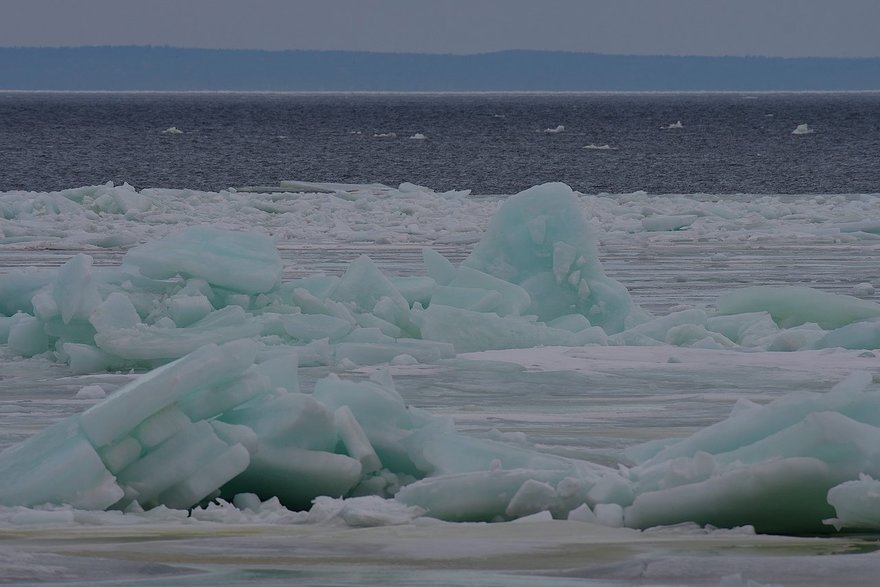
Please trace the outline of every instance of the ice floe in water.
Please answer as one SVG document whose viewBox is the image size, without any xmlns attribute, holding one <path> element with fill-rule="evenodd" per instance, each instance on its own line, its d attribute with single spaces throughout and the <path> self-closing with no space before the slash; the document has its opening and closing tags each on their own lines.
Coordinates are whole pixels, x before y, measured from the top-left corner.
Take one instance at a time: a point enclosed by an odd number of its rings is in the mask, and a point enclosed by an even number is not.
<svg viewBox="0 0 880 587">
<path fill-rule="evenodd" d="M 563 125 L 558 125 L 558 126 L 550 128 L 546 128 L 539 132 L 542 132 L 548 134 L 557 134 L 565 131 L 565 126 Z"/>
<path fill-rule="evenodd" d="M 665 126 L 661 127 L 663 129 L 679 129 L 683 128 L 683 124 L 680 120 L 673 123 L 671 123 Z"/>
<path fill-rule="evenodd" d="M 811 134 L 815 132 L 815 130 L 807 124 L 805 123 L 803 124 L 799 124 L 791 133 L 797 135 L 802 135 Z"/>
<path fill-rule="evenodd" d="M 423 140 L 427 139 L 427 136 L 422 133 L 417 132 L 410 136 L 409 138 L 413 140 Z"/>
<path fill-rule="evenodd" d="M 162 131 L 162 134 L 167 134 L 172 135 L 183 134 L 183 131 L 174 126 L 172 126 Z"/>
<path fill-rule="evenodd" d="M 599 260 L 596 230 L 582 215 L 577 194 L 563 184 L 545 184 L 507 199 L 494 215 L 470 256 L 458 266 L 430 248 L 424 249 L 424 275 L 403 278 L 384 275 L 367 255 L 353 261 L 343 275 L 282 280 L 282 263 L 272 237 L 196 225 L 129 249 L 119 266 L 97 267 L 91 256 L 79 253 L 58 269 L 8 271 L 0 285 L 0 338 L 12 353 L 67 361 L 76 374 L 134 368 L 153 368 L 90 408 L 0 453 L 0 504 L 10 507 L 64 504 L 81 509 L 138 511 L 189 508 L 219 496 L 240 511 L 260 511 L 274 500 L 317 519 L 334 518 L 352 526 L 402 523 L 424 515 L 451 521 L 496 521 L 539 516 L 593 520 L 606 525 L 638 528 L 691 522 L 727 527 L 749 525 L 766 532 L 821 532 L 836 527 L 875 528 L 872 506 L 880 458 L 880 395 L 868 374 L 858 372 L 826 394 L 796 392 L 767 404 L 739 403 L 728 418 L 686 437 L 633 446 L 617 468 L 550 454 L 506 439 L 474 438 L 456 431 L 450 419 L 406 405 L 386 375 L 371 381 L 346 381 L 333 374 L 319 380 L 311 394 L 299 390 L 298 365 L 431 364 L 460 352 L 553 345 L 671 345 L 709 349 L 799 350 L 831 347 L 880 348 L 880 304 L 803 287 L 753 287 L 732 291 L 719 298 L 715 310 L 690 308 L 655 317 L 634 303 L 625 286 L 607 276 Z M 73 197 L 38 195 L 12 208 L 7 218 L 36 213 L 35 202 L 76 208 L 86 201 L 139 214 L 161 204 L 142 192 L 105 186 Z M 642 219 L 661 232 L 695 226 L 701 215 L 666 215 L 643 209 Z M 397 190 L 385 189 L 374 198 L 417 206 L 427 188 L 403 183 Z M 364 191 L 327 186 L 322 197 L 357 203 Z M 431 194 L 454 209 L 463 194 Z"/>
<path fill-rule="evenodd" d="M 594 144 L 593 143 L 583 146 L 583 149 L 604 151 L 611 150 L 617 150 L 617 147 L 612 147 L 608 144 L 604 144 L 600 145 Z"/>
</svg>

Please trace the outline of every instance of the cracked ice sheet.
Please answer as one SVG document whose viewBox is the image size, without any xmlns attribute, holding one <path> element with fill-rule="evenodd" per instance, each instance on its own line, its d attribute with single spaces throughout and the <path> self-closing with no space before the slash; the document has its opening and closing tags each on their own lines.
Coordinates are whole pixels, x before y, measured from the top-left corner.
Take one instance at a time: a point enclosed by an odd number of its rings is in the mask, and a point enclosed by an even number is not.
<svg viewBox="0 0 880 587">
<path fill-rule="evenodd" d="M 858 350 L 831 349 L 785 352 L 756 352 L 689 348 L 660 345 L 631 347 L 615 346 L 545 347 L 476 352 L 460 354 L 457 358 L 478 361 L 496 361 L 516 364 L 533 371 L 570 371 L 587 374 L 605 374 L 624 375 L 631 370 L 638 370 L 645 375 L 684 372 L 711 371 L 720 382 L 728 378 L 742 378 L 747 368 L 755 378 L 756 387 L 773 370 L 777 375 L 794 379 L 820 376 L 830 381 L 841 379 L 855 370 L 880 370 L 880 364 L 875 353 Z"/>
<path fill-rule="evenodd" d="M 311 585 L 412 584 L 415 571 L 420 585 L 717 585 L 723 576 L 739 574 L 760 584 L 827 585 L 844 575 L 849 585 L 871 585 L 880 559 L 874 543 L 854 537 L 820 540 L 809 538 L 755 536 L 746 529 L 707 532 L 690 525 L 643 532 L 608 528 L 580 522 L 545 521 L 493 524 L 418 523 L 405 526 L 353 530 L 336 527 L 241 525 L 181 521 L 125 527 L 31 528 L 24 537 L 21 531 L 0 530 L 0 537 L 7 545 L 0 549 L 0 576 L 29 582 L 89 584 L 111 575 L 117 581 L 127 579 L 134 585 L 164 584 L 197 585 L 238 584 L 258 585 L 307 584 Z M 728 555 L 732 548 L 739 553 L 735 558 Z"/>
<path fill-rule="evenodd" d="M 458 429 L 469 434 L 524 434 L 542 450 L 612 466 L 624 461 L 623 450 L 632 445 L 655 439 L 687 435 L 726 418 L 739 399 L 765 403 L 795 390 L 825 392 L 854 371 L 863 370 L 880 374 L 880 360 L 872 353 L 839 349 L 782 353 L 695 349 L 666 346 L 638 347 L 548 347 L 467 353 L 436 365 L 390 366 L 397 389 L 408 403 L 454 417 Z M 349 374 L 369 374 L 383 367 L 363 367 Z"/>
</svg>

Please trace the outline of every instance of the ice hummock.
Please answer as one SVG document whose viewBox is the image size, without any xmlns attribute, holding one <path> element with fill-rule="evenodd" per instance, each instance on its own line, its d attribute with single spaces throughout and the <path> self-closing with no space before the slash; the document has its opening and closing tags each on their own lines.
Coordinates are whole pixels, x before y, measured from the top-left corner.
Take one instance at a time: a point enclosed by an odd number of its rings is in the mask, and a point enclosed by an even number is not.
<svg viewBox="0 0 880 587">
<path fill-rule="evenodd" d="M 454 431 L 449 421 L 405 406 L 387 379 L 368 384 L 329 377 L 309 395 L 298 390 L 295 364 L 382 363 L 404 356 L 430 363 L 463 351 L 556 344 L 675 345 L 713 348 L 787 350 L 835 345 L 877 349 L 877 304 L 803 288 L 744 288 L 719 300 L 717 312 L 694 308 L 656 317 L 635 306 L 624 286 L 604 275 L 591 227 L 583 220 L 573 191 L 561 184 L 547 184 L 508 199 L 469 258 L 458 267 L 431 249 L 424 250 L 426 275 L 410 281 L 386 277 L 367 256 L 356 260 L 342 277 L 319 276 L 283 281 L 275 245 L 267 236 L 196 227 L 131 249 L 119 267 L 95 267 L 89 255 L 77 255 L 58 270 L 6 274 L 0 328 L 11 351 L 27 355 L 46 354 L 69 362 L 75 372 L 158 367 L 90 409 L 1 454 L 4 481 L 0 504 L 66 503 L 84 508 L 189 507 L 215 495 L 255 494 L 262 500 L 277 496 L 292 507 L 305 508 L 315 497 L 391 497 L 428 515 L 453 520 L 501 520 L 547 511 L 560 518 L 587 507 L 599 520 L 639 527 L 688 521 L 724 525 L 751 524 L 768 531 L 818 531 L 826 520 L 845 527 L 871 524 L 831 501 L 831 496 L 847 496 L 879 474 L 872 467 L 877 423 L 871 410 L 876 399 L 868 378 L 859 375 L 820 401 L 803 393 L 765 407 L 741 406 L 729 419 L 679 442 L 631 449 L 634 465 L 616 470 L 503 442 L 470 438 Z M 741 437 L 743 418 L 764 427 Z M 748 506 L 758 501 L 779 506 L 772 513 Z M 63 477 L 69 484 L 48 483 Z"/>
</svg>

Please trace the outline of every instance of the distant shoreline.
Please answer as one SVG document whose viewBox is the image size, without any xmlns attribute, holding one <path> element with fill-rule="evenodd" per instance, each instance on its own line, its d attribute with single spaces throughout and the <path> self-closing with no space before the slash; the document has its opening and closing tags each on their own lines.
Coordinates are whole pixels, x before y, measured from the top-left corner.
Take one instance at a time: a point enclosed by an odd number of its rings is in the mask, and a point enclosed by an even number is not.
<svg viewBox="0 0 880 587">
<path fill-rule="evenodd" d="M 322 91 L 300 90 L 63 90 L 0 89 L 0 95 L 9 94 L 40 94 L 59 95 L 63 94 L 86 95 L 92 94 L 111 95 L 233 95 L 328 96 L 475 96 L 640 96 L 710 95 L 729 96 L 740 96 L 827 95 L 861 95 L 880 94 L 880 89 L 854 90 L 761 90 L 757 91 L 741 90 L 629 90 L 625 91 L 607 90 L 563 91 L 404 91 L 350 91 L 342 90 Z"/>
<path fill-rule="evenodd" d="M 622 55 L 542 51 L 508 51 L 462 55 L 454 54 L 384 53 L 332 51 L 267 51 L 128 46 L 60 48 L 0 48 L 0 90 L 41 91 L 164 92 L 357 93 L 457 94 L 469 93 L 726 93 L 880 91 L 880 58 L 689 57 Z"/>
</svg>

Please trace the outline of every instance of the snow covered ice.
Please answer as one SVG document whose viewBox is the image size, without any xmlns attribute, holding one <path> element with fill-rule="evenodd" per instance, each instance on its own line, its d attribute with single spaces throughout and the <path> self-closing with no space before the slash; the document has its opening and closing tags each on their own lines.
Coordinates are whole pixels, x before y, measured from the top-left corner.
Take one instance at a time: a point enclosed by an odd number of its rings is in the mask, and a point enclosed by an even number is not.
<svg viewBox="0 0 880 587">
<path fill-rule="evenodd" d="M 623 277 L 610 278 L 599 250 L 639 245 L 660 247 L 712 238 L 721 248 L 750 240 L 874 245 L 876 234 L 857 222 L 880 206 L 877 196 L 816 196 L 803 201 L 766 197 L 745 202 L 681 196 L 582 196 L 562 184 L 544 184 L 503 200 L 402 184 L 399 188 L 292 182 L 273 191 L 192 193 L 107 185 L 55 193 L 0 193 L 2 245 L 7 252 L 37 255 L 48 246 L 72 252 L 60 267 L 4 269 L 0 283 L 0 341 L 9 364 L 49 361 L 83 377 L 134 369 L 141 373 L 102 399 L 104 388 L 84 387 L 76 397 L 93 403 L 0 452 L 0 520 L 83 520 L 87 510 L 104 510 L 102 521 L 145 520 L 193 507 L 191 519 L 370 526 L 522 520 L 526 525 L 563 520 L 639 530 L 690 523 L 709 528 L 753 528 L 760 533 L 831 533 L 841 529 L 878 529 L 875 507 L 880 457 L 880 394 L 872 379 L 874 350 L 880 347 L 880 311 L 865 273 L 829 292 L 799 284 L 717 289 L 708 304 L 641 305 Z M 677 436 L 658 434 L 610 458 L 594 459 L 544 448 L 521 434 L 468 434 L 454 418 L 405 400 L 389 373 L 416 378 L 435 369 L 438 378 L 470 361 L 497 360 L 578 371 L 578 360 L 600 357 L 606 371 L 617 361 L 650 357 L 643 384 L 693 360 L 783 364 L 792 361 L 840 363 L 825 387 L 736 402 L 729 414 Z M 333 240 L 371 245 L 338 273 L 290 274 L 284 256 L 286 243 L 324 243 Z M 416 254 L 407 275 L 390 274 L 374 259 L 388 243 L 408 244 Z M 304 369 L 324 369 L 305 390 L 300 387 Z M 713 252 L 710 262 L 722 267 L 737 259 L 729 253 Z M 437 250 L 467 246 L 469 255 L 453 260 Z"/>
</svg>

